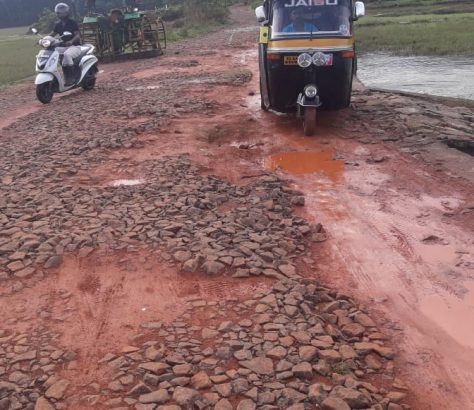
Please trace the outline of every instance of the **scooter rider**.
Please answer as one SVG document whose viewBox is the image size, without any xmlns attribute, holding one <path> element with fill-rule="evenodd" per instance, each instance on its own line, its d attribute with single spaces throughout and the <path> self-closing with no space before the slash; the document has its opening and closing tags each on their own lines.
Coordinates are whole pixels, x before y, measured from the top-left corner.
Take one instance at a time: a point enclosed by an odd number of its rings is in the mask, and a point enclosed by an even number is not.
<svg viewBox="0 0 474 410">
<path fill-rule="evenodd" d="M 73 60 L 81 55 L 81 49 L 79 46 L 81 43 L 80 31 L 77 22 L 70 18 L 70 7 L 64 3 L 58 3 L 55 7 L 55 12 L 60 21 L 55 26 L 51 36 L 55 36 L 57 35 L 62 36 L 63 46 L 57 48 L 58 52 L 63 55 L 62 65 L 65 78 L 65 86 L 70 86 L 75 83 L 76 71 Z M 72 35 L 63 36 L 64 32 L 70 32 Z"/>
</svg>

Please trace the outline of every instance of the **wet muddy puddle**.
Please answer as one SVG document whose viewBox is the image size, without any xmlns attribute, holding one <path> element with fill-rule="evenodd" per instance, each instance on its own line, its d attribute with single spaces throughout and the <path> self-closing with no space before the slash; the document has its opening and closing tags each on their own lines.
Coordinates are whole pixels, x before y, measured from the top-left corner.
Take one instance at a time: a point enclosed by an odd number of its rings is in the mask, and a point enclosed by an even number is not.
<svg viewBox="0 0 474 410">
<path fill-rule="evenodd" d="M 113 187 L 128 186 L 134 186 L 142 184 L 145 182 L 143 179 L 121 179 L 113 181 L 108 185 Z"/>
<path fill-rule="evenodd" d="M 333 160 L 333 153 L 327 149 L 322 151 L 293 151 L 274 154 L 266 158 L 264 162 L 265 167 L 273 171 L 279 169 L 295 174 L 306 174 L 321 173 L 333 181 L 337 181 L 342 177 L 344 169 L 344 160 Z"/>
</svg>

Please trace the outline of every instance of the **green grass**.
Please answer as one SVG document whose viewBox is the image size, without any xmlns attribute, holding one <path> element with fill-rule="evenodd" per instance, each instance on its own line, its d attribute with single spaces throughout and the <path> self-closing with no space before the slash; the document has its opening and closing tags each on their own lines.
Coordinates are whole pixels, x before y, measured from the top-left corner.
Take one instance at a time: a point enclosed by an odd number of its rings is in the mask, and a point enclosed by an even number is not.
<svg viewBox="0 0 474 410">
<path fill-rule="evenodd" d="M 366 52 L 385 51 L 401 55 L 474 55 L 474 13 L 455 13 L 443 15 L 435 14 L 401 16 L 397 17 L 375 16 L 368 16 L 359 20 L 356 29 L 356 35 L 359 51 Z"/>
<path fill-rule="evenodd" d="M 6 85 L 33 75 L 35 71 L 35 57 L 39 49 L 35 36 L 26 36 L 27 26 L 18 28 L 0 29 L 0 86 Z"/>
<path fill-rule="evenodd" d="M 371 15 L 381 14 L 387 16 L 398 16 L 429 13 L 438 14 L 465 13 L 474 12 L 474 2 L 470 0 L 397 0 L 388 0 L 370 1 L 366 0 L 366 4 L 367 12 Z"/>
<path fill-rule="evenodd" d="M 178 28 L 171 25 L 167 25 L 166 28 L 167 41 L 172 43 L 178 41 L 183 40 L 201 35 L 212 32 L 218 30 L 224 26 L 223 24 L 211 23 L 212 24 L 200 25 L 187 25 Z"/>
</svg>

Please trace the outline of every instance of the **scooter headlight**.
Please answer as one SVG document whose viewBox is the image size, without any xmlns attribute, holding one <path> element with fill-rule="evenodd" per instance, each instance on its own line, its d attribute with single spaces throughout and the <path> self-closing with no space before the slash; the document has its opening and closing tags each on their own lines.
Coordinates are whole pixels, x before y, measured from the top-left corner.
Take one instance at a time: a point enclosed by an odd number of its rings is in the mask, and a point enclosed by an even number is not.
<svg viewBox="0 0 474 410">
<path fill-rule="evenodd" d="M 42 47 L 47 49 L 48 48 L 51 46 L 51 41 L 48 39 L 42 39 L 38 41 L 40 42 L 39 43 Z"/>
<path fill-rule="evenodd" d="M 315 66 L 322 66 L 326 65 L 327 61 L 327 57 L 324 53 L 320 52 L 317 52 L 313 55 L 312 60 Z"/>
<path fill-rule="evenodd" d="M 298 65 L 303 68 L 306 68 L 310 66 L 312 62 L 312 58 L 310 54 L 306 53 L 303 53 L 299 55 L 297 61 Z"/>
<path fill-rule="evenodd" d="M 304 93 L 306 97 L 311 99 L 317 96 L 318 92 L 318 90 L 316 86 L 312 85 L 305 86 Z"/>
</svg>

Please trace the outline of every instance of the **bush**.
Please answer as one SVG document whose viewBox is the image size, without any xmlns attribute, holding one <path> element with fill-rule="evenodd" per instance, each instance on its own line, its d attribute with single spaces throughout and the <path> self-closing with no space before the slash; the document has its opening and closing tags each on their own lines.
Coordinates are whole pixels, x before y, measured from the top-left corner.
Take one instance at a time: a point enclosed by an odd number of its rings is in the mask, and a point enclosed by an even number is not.
<svg viewBox="0 0 474 410">
<path fill-rule="evenodd" d="M 185 18 L 190 24 L 201 23 L 225 23 L 228 16 L 228 2 L 225 0 L 188 0 L 184 5 Z"/>
<path fill-rule="evenodd" d="M 36 28 L 40 33 L 47 34 L 52 32 L 54 28 L 57 18 L 54 12 L 48 8 L 44 8 L 38 17 L 38 21 L 30 26 L 29 32 L 31 32 L 31 28 Z"/>
<path fill-rule="evenodd" d="M 165 21 L 172 21 L 176 20 L 181 19 L 184 17 L 184 7 L 182 6 L 174 6 L 172 7 L 167 8 L 169 9 L 164 9 L 160 10 L 161 18 Z"/>
</svg>

